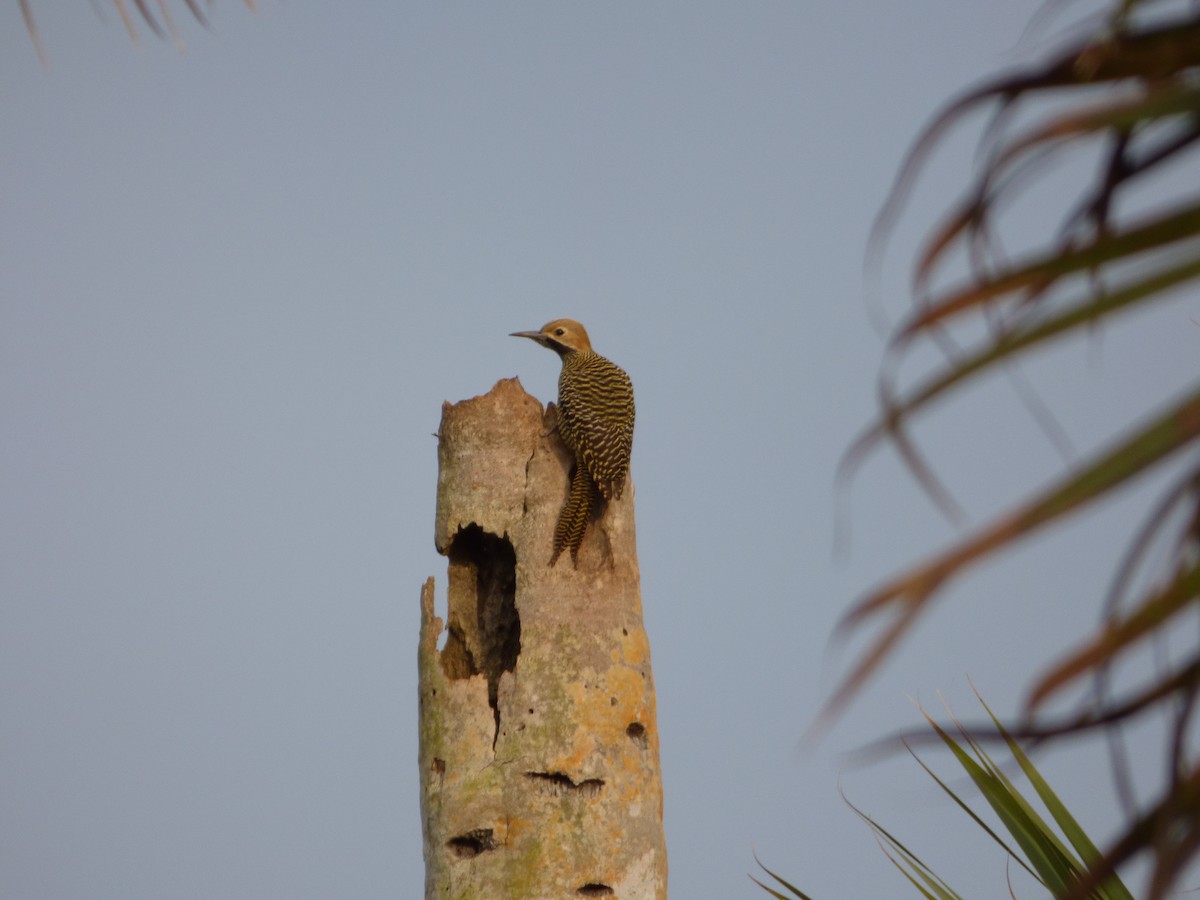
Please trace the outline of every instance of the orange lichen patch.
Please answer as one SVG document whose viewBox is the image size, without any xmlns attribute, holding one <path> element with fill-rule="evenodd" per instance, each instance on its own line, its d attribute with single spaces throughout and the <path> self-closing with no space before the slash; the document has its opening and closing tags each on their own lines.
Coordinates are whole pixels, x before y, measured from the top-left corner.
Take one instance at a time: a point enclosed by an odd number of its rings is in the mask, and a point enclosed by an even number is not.
<svg viewBox="0 0 1200 900">
<path fill-rule="evenodd" d="M 516 816 L 509 816 L 503 822 L 502 831 L 498 832 L 502 837 L 502 842 L 506 844 L 518 842 L 526 834 L 536 829 L 535 823 L 528 819 Z"/>
<path fill-rule="evenodd" d="M 621 636 L 611 652 L 610 657 L 613 662 L 638 667 L 645 665 L 649 659 L 649 645 L 648 638 L 644 629 L 638 628 L 631 630 L 623 628 Z"/>
<path fill-rule="evenodd" d="M 595 704 L 582 702 L 593 698 L 576 696 L 577 721 L 580 726 L 576 730 L 571 746 L 563 748 L 564 752 L 555 759 L 552 767 L 556 770 L 571 772 L 580 772 L 584 762 L 595 750 L 598 742 L 587 723 L 599 718 L 596 714 Z M 581 685 L 577 685 L 571 692 L 575 694 L 587 694 L 586 689 Z"/>
<path fill-rule="evenodd" d="M 641 672 L 632 668 L 619 666 L 609 669 L 607 683 L 610 696 L 609 703 L 613 714 L 610 718 L 611 726 L 617 730 L 611 739 L 623 739 L 627 737 L 626 731 L 631 721 L 647 721 L 648 705 L 652 701 L 646 681 Z"/>
<path fill-rule="evenodd" d="M 576 682 L 568 689 L 576 713 L 577 733 L 584 737 L 587 744 L 602 746 L 613 745 L 627 740 L 626 730 L 630 722 L 644 718 L 647 708 L 646 683 L 638 671 L 622 666 L 614 666 L 593 682 Z M 589 748 L 581 748 L 586 752 Z"/>
</svg>

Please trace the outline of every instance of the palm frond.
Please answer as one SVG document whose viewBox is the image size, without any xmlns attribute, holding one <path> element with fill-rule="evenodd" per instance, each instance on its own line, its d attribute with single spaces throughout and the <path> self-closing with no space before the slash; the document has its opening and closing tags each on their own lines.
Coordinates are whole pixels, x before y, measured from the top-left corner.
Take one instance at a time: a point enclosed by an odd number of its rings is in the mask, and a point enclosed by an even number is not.
<svg viewBox="0 0 1200 900">
<path fill-rule="evenodd" d="M 156 0 L 157 12 L 144 0 L 132 0 L 132 10 L 125 0 L 111 0 L 111 4 L 132 43 L 136 45 L 140 42 L 137 23 L 139 21 L 160 39 L 171 39 L 179 50 L 185 49 L 182 35 L 177 27 L 171 11 L 171 0 Z M 49 58 L 39 34 L 30 0 L 18 0 L 27 31 L 43 68 L 49 68 Z M 209 27 L 209 20 L 204 9 L 197 0 L 182 0 L 183 5 L 194 20 L 204 27 Z M 254 0 L 243 0 L 244 6 L 252 12 L 256 11 Z"/>
<path fill-rule="evenodd" d="M 1200 7 L 1146 0 L 1115 0 L 1104 17 L 1087 21 L 1081 37 L 1043 54 L 1041 60 L 967 90 L 938 113 L 913 144 L 871 232 L 867 259 L 876 261 L 933 150 L 969 113 L 989 112 L 980 141 L 975 175 L 941 221 L 930 228 L 913 265 L 913 309 L 892 333 L 878 380 L 880 413 L 844 456 L 838 479 L 844 483 L 867 457 L 886 443 L 892 445 L 936 505 L 953 518 L 962 518 L 951 491 L 927 461 L 914 436 L 915 421 L 936 402 L 952 398 L 989 375 L 1009 373 L 1032 353 L 1070 336 L 1122 325 L 1127 314 L 1195 288 L 1200 272 L 1200 192 L 1186 186 L 1165 204 L 1137 192 L 1166 169 L 1200 157 Z M 1098 627 L 1049 664 L 1032 686 L 1024 719 L 1004 732 L 1050 742 L 1091 729 L 1113 730 L 1152 709 L 1164 712 L 1168 722 L 1165 790 L 1139 811 L 1125 789 L 1131 819 L 1123 835 L 1104 854 L 1081 842 L 1074 826 L 1047 803 L 1073 849 L 1070 857 L 1039 839 L 1021 846 L 1022 854 L 1048 864 L 1047 885 L 1101 885 L 1117 864 L 1145 852 L 1154 862 L 1149 897 L 1161 897 L 1200 849 L 1200 803 L 1195 802 L 1200 769 L 1186 739 L 1200 695 L 1200 639 L 1178 625 L 1200 608 L 1200 384 L 1190 384 L 1140 423 L 1114 423 L 1115 441 L 1078 455 L 1052 485 L 861 598 L 843 618 L 839 633 L 872 625 L 876 630 L 819 716 L 822 725 L 845 706 L 950 582 L 998 552 L 1039 533 L 1046 525 L 1077 516 L 1150 471 L 1182 459 L 1181 474 L 1144 527 L 1131 529 L 1130 548 L 1118 569 Z M 1094 174 L 1064 207 L 1060 226 L 1049 239 L 1030 239 L 1013 254 L 1002 244 L 1004 212 L 1065 159 L 1095 163 Z M 1155 676 L 1135 686 L 1114 684 L 1115 665 L 1148 644 L 1161 644 L 1170 630 L 1174 655 L 1162 655 Z M 1035 721 L 1047 700 L 1090 681 L 1089 705 L 1053 724 Z M 902 367 L 926 341 L 945 355 L 940 363 L 909 383 L 901 379 Z M 1151 545 L 1168 550 L 1157 571 L 1141 573 Z M 976 756 L 977 774 L 984 783 L 997 776 Z M 1070 858 L 1085 862 L 1078 872 L 1051 864 Z M 1004 810 L 1000 781 L 990 795 Z M 1047 413 L 1031 404 L 1031 415 L 1044 422 Z M 1128 786 L 1118 761 L 1114 777 Z"/>
</svg>

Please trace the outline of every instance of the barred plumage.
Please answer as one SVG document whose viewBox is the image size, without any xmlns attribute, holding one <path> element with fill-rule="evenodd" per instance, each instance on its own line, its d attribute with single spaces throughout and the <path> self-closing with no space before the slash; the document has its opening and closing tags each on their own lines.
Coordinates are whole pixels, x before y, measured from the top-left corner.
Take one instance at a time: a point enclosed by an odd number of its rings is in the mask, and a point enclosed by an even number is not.
<svg viewBox="0 0 1200 900">
<path fill-rule="evenodd" d="M 629 468 L 635 415 L 633 391 L 629 377 L 621 368 L 593 351 L 586 331 L 580 323 L 565 318 L 549 322 L 539 332 L 517 332 L 512 335 L 526 337 L 558 353 L 562 361 L 558 387 L 558 429 L 564 443 L 575 459 L 569 496 L 556 525 L 551 566 L 565 548 L 575 561 L 590 518 L 599 501 L 621 497 Z"/>
</svg>

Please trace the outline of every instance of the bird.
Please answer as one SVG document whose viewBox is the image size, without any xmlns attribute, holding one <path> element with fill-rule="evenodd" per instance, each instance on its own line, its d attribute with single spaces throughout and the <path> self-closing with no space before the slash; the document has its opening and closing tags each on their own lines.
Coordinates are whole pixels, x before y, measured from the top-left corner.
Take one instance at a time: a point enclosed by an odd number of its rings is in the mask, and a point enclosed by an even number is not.
<svg viewBox="0 0 1200 900">
<path fill-rule="evenodd" d="M 515 331 L 511 336 L 528 338 L 558 354 L 562 362 L 558 385 L 558 432 L 574 459 L 568 496 L 555 527 L 552 556 L 549 565 L 553 566 L 563 551 L 569 550 L 574 565 L 591 515 L 600 500 L 608 501 L 622 496 L 629 469 L 635 418 L 635 409 L 632 382 L 624 370 L 593 350 L 586 329 L 579 322 L 569 319 L 555 319 L 536 331 Z"/>
</svg>

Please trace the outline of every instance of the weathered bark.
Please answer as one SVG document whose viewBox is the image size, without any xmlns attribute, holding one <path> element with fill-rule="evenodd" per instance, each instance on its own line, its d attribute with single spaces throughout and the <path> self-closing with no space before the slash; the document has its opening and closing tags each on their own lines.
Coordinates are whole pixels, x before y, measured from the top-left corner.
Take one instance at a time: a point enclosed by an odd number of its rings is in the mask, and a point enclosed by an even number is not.
<svg viewBox="0 0 1200 900">
<path fill-rule="evenodd" d="M 439 434 L 439 472 L 435 544 L 449 559 L 448 631 L 443 650 L 436 647 L 444 625 L 433 613 L 433 578 L 422 588 L 419 656 L 421 801 L 427 900 L 616 897 L 626 900 L 661 900 L 666 897 L 666 861 L 657 724 L 648 643 L 642 621 L 631 485 L 591 523 L 575 568 L 565 556 L 549 568 L 554 524 L 565 497 L 571 461 L 553 429 L 554 417 L 514 379 L 501 381 L 486 395 L 444 407 Z"/>
</svg>

